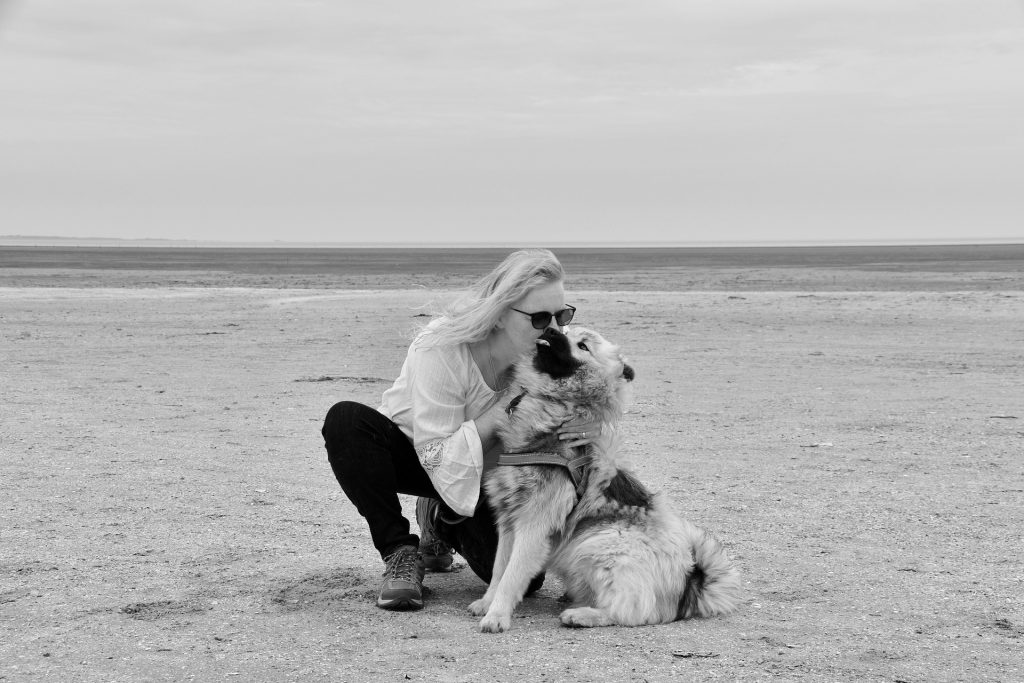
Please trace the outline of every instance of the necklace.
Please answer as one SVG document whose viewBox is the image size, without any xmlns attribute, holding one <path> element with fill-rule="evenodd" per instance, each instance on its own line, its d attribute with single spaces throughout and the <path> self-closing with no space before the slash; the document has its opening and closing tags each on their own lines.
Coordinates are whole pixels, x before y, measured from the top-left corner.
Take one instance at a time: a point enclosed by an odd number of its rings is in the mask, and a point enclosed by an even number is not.
<svg viewBox="0 0 1024 683">
<path fill-rule="evenodd" d="M 499 378 L 498 374 L 494 367 L 493 356 L 488 347 L 487 354 L 487 362 L 494 393 L 502 393 L 507 387 L 501 386 L 501 378 Z"/>
</svg>

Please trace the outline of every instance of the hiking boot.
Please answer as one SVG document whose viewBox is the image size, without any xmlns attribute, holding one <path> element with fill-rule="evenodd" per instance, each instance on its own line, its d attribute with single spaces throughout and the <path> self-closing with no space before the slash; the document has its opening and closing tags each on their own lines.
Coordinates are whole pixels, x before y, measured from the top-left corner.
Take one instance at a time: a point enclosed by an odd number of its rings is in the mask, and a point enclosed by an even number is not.
<svg viewBox="0 0 1024 683">
<path fill-rule="evenodd" d="M 437 536 L 435 531 L 440 507 L 439 501 L 431 498 L 420 497 L 417 501 L 416 510 L 417 522 L 420 528 L 420 543 L 419 548 L 424 569 L 433 572 L 452 572 L 453 558 L 453 552 L 451 547 Z"/>
<path fill-rule="evenodd" d="M 430 543 L 424 545 L 421 541 L 420 550 L 423 564 L 425 571 L 441 573 L 452 571 L 453 563 L 454 559 L 452 549 L 442 541 L 436 540 Z"/>
<path fill-rule="evenodd" d="M 423 608 L 423 566 L 417 549 L 409 544 L 398 548 L 385 558 L 386 567 L 384 573 L 385 578 L 377 602 L 378 607 L 391 610 L 417 610 Z"/>
</svg>

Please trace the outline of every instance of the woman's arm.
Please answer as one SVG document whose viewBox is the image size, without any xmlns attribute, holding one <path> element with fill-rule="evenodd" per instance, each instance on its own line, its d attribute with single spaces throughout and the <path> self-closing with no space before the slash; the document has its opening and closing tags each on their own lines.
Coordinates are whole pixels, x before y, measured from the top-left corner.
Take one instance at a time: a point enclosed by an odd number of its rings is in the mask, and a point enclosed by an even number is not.
<svg viewBox="0 0 1024 683">
<path fill-rule="evenodd" d="M 463 515 L 472 515 L 478 501 L 484 466 L 484 453 L 488 445 L 497 443 L 497 425 L 504 414 L 501 405 L 494 406 L 475 418 L 467 416 L 467 404 L 472 374 L 465 368 L 457 351 L 442 347 L 428 347 L 411 352 L 410 361 L 411 424 L 413 435 L 413 443 L 423 467 L 441 498 L 456 512 Z"/>
</svg>

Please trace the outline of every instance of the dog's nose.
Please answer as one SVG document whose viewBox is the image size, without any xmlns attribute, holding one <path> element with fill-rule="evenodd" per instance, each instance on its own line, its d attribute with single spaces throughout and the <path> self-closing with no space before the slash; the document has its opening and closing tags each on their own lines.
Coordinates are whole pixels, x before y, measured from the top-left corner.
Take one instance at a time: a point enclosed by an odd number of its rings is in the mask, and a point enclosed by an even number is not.
<svg viewBox="0 0 1024 683">
<path fill-rule="evenodd" d="M 628 381 L 633 381 L 635 376 L 633 368 L 629 364 L 624 363 L 622 377 Z"/>
<path fill-rule="evenodd" d="M 538 338 L 535 343 L 541 346 L 552 346 L 560 337 L 564 337 L 560 330 L 554 327 L 547 327 L 544 331 Z"/>
</svg>

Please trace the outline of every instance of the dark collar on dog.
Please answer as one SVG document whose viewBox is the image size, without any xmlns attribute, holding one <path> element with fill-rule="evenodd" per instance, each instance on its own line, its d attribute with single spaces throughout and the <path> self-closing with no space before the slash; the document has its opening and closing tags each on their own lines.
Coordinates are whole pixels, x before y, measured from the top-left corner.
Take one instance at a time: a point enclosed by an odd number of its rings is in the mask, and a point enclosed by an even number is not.
<svg viewBox="0 0 1024 683">
<path fill-rule="evenodd" d="M 505 411 L 509 418 L 510 418 L 514 415 L 515 411 L 519 404 L 528 393 L 525 388 L 521 393 L 511 400 L 507 406 Z"/>
<path fill-rule="evenodd" d="M 556 453 L 538 452 L 535 453 L 521 453 L 517 454 L 507 453 L 500 454 L 497 459 L 497 465 L 506 466 L 546 465 L 563 467 L 567 469 L 576 491 L 577 500 L 581 499 L 585 482 L 585 469 L 590 457 L 581 456 L 569 461 Z"/>
</svg>

